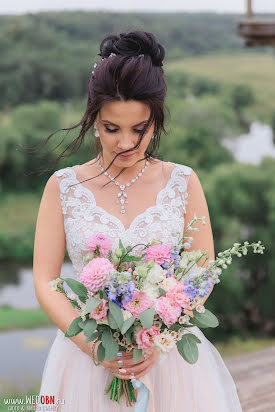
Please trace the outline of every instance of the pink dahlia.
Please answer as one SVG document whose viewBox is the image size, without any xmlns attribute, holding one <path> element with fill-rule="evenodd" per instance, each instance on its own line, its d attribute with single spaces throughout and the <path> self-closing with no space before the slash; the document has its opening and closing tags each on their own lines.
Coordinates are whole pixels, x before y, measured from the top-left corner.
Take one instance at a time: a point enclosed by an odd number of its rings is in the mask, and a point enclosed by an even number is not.
<svg viewBox="0 0 275 412">
<path fill-rule="evenodd" d="M 111 239 L 103 234 L 101 233 L 97 233 L 92 235 L 87 239 L 86 246 L 90 253 L 93 253 L 98 246 L 101 255 L 106 256 L 109 254 L 107 253 L 111 250 L 112 244 Z"/>
<path fill-rule="evenodd" d="M 139 319 L 139 314 L 152 306 L 152 302 L 149 298 L 145 292 L 143 292 L 135 291 L 132 296 L 132 300 L 128 302 L 124 302 L 123 307 L 127 310 L 137 319 Z"/>
<path fill-rule="evenodd" d="M 160 265 L 164 263 L 164 261 L 168 261 L 168 262 L 172 261 L 170 254 L 171 247 L 166 245 L 160 244 L 155 244 L 157 245 L 152 245 L 148 247 L 145 251 L 146 255 L 145 257 L 145 261 L 148 262 L 152 260 L 156 263 Z"/>
<path fill-rule="evenodd" d="M 109 271 L 113 269 L 113 266 L 108 259 L 99 257 L 93 259 L 84 267 L 80 276 L 80 282 L 84 284 L 88 290 L 92 292 L 96 292 L 103 287 L 104 284 L 109 275 Z"/>
<path fill-rule="evenodd" d="M 104 299 L 102 299 L 101 303 L 90 313 L 89 317 L 94 319 L 97 320 L 103 320 L 105 317 L 106 319 L 108 308 L 108 301 Z"/>
<path fill-rule="evenodd" d="M 190 299 L 190 295 L 186 294 L 188 293 L 183 292 L 183 286 L 182 282 L 177 281 L 177 282 L 173 288 L 169 290 L 167 294 L 166 295 L 167 298 L 169 298 L 175 303 L 179 305 L 183 308 L 187 308 L 186 309 L 189 307 Z"/>
<path fill-rule="evenodd" d="M 137 332 L 136 336 L 136 340 L 139 349 L 151 349 L 153 345 L 154 341 L 154 337 L 160 334 L 160 329 L 155 327 L 155 326 L 150 327 L 152 328 L 147 329 L 143 327 Z"/>
<path fill-rule="evenodd" d="M 155 310 L 156 312 L 167 326 L 169 327 L 178 320 L 178 319 L 181 314 L 182 309 L 180 305 L 176 303 L 174 303 L 169 297 L 168 299 L 167 295 L 161 297 L 156 300 L 155 305 Z"/>
</svg>

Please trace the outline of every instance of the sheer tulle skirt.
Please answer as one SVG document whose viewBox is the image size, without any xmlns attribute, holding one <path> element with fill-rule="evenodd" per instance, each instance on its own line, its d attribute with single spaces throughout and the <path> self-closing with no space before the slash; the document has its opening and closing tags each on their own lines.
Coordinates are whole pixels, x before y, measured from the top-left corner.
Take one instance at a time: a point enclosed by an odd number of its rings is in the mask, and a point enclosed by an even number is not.
<svg viewBox="0 0 275 412">
<path fill-rule="evenodd" d="M 199 328 L 193 326 L 192 333 L 196 334 L 201 341 L 198 345 L 199 353 L 199 358 L 196 364 L 191 365 L 184 361 L 176 348 L 169 352 L 166 358 L 156 363 L 147 375 L 151 383 L 154 396 L 150 396 L 148 412 L 166 412 L 171 411 L 194 412 L 241 412 L 242 410 L 234 381 L 221 356 L 212 343 L 207 339 Z M 58 330 L 57 335 L 49 352 L 44 368 L 39 395 L 55 396 L 55 401 L 60 398 L 60 402 L 57 412 L 105 412 L 114 411 L 127 412 L 135 407 L 127 407 L 123 396 L 119 405 L 104 394 L 104 390 L 114 376 L 102 366 L 95 366 L 91 358 L 80 350 L 71 340 L 65 337 L 62 331 Z"/>
</svg>

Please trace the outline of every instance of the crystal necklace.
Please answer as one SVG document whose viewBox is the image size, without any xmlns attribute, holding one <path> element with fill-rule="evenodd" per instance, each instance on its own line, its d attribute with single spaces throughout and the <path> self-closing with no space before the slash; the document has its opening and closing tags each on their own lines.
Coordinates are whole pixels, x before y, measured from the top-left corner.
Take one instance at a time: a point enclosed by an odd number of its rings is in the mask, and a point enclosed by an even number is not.
<svg viewBox="0 0 275 412">
<path fill-rule="evenodd" d="M 148 166 L 149 162 L 148 159 L 143 169 L 138 174 L 135 178 L 131 179 L 131 181 L 125 185 L 121 185 L 118 181 L 108 174 L 107 170 L 104 173 L 109 179 L 115 183 L 115 185 L 119 186 L 121 191 L 118 193 L 116 201 L 117 204 L 121 203 L 121 206 L 120 213 L 126 213 L 124 204 L 129 202 L 128 201 L 127 195 L 125 192 L 126 187 L 128 187 L 132 185 L 144 172 Z M 103 168 L 99 159 L 101 153 L 100 152 L 97 158 L 97 162 L 101 170 L 102 171 L 106 170 Z"/>
</svg>

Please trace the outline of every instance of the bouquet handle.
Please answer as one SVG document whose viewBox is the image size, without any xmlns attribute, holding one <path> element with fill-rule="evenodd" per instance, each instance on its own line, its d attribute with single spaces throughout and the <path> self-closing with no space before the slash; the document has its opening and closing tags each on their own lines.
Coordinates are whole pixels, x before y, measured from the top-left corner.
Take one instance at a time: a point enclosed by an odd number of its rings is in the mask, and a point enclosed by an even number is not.
<svg viewBox="0 0 275 412">
<path fill-rule="evenodd" d="M 135 412 L 149 412 L 148 409 L 149 399 L 151 398 L 152 407 L 150 411 L 151 412 L 155 412 L 154 397 L 152 385 L 151 381 L 148 375 L 147 374 L 142 377 L 138 379 L 132 381 L 132 383 L 135 389 L 138 389 L 138 393 L 136 402 L 135 403 Z"/>
</svg>

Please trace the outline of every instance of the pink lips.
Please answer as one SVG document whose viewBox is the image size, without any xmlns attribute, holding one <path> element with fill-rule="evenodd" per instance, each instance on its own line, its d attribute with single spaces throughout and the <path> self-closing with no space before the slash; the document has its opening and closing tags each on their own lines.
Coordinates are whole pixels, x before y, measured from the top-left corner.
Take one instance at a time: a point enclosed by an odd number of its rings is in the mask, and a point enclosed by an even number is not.
<svg viewBox="0 0 275 412">
<path fill-rule="evenodd" d="M 128 158 L 132 157 L 134 154 L 133 152 L 132 154 L 126 155 L 119 155 L 118 157 L 127 159 Z"/>
</svg>

